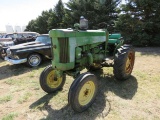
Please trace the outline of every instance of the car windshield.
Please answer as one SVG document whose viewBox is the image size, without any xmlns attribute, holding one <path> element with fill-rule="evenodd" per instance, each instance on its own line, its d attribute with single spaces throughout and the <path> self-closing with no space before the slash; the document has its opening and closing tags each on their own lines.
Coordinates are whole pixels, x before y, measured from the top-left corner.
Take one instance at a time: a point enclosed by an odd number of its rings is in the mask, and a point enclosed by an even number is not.
<svg viewBox="0 0 160 120">
<path fill-rule="evenodd" d="M 30 37 L 31 36 L 35 37 L 39 34 L 33 33 L 28 33 Z"/>
<path fill-rule="evenodd" d="M 14 36 L 14 38 L 20 38 L 24 37 L 27 38 L 27 34 L 19 33 L 15 33 Z"/>
<path fill-rule="evenodd" d="M 13 34 L 8 34 L 6 35 L 5 35 L 1 38 L 13 38 L 14 37 Z"/>
<path fill-rule="evenodd" d="M 38 42 L 47 43 L 51 43 L 51 41 L 49 37 L 50 36 L 38 36 L 35 41 Z"/>
</svg>

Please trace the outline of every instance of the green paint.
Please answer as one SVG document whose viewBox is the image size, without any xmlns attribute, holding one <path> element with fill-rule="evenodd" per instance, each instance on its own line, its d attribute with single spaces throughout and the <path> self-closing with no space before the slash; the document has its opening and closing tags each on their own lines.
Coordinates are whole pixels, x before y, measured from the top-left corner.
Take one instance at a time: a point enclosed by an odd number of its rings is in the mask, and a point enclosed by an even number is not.
<svg viewBox="0 0 160 120">
<path fill-rule="evenodd" d="M 59 70 L 64 71 L 68 71 L 72 70 L 76 71 L 79 70 L 79 71 L 84 68 L 91 65 L 96 62 L 102 62 L 104 58 L 105 58 L 109 55 L 108 46 L 109 45 L 115 45 L 115 49 L 116 47 L 116 45 L 120 43 L 119 37 L 120 39 L 121 35 L 119 34 L 109 34 L 107 30 L 88 30 L 84 31 L 78 30 L 58 29 L 54 29 L 49 32 L 49 35 L 52 39 L 52 51 L 54 58 L 52 61 L 52 64 L 53 68 Z"/>
</svg>

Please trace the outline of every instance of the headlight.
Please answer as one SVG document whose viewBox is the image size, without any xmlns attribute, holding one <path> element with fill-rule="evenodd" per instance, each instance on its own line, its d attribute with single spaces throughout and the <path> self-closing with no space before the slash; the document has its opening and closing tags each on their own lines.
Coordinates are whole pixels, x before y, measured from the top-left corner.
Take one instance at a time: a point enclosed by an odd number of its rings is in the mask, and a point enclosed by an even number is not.
<svg viewBox="0 0 160 120">
<path fill-rule="evenodd" d="M 12 54 L 11 53 L 11 52 L 9 48 L 6 50 L 7 56 Z"/>
</svg>

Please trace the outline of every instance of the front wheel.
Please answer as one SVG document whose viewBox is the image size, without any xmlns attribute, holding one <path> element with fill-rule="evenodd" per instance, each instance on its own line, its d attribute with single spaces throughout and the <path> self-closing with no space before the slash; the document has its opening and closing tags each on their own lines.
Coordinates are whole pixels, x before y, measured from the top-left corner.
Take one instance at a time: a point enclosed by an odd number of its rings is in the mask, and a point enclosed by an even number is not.
<svg viewBox="0 0 160 120">
<path fill-rule="evenodd" d="M 6 55 L 5 51 L 3 50 L 5 49 L 1 49 L 0 52 L 0 57 L 3 61 Z"/>
<path fill-rule="evenodd" d="M 125 47 L 125 45 L 123 46 L 118 49 L 116 54 L 115 54 L 113 70 L 115 77 L 118 80 L 123 80 L 128 79 L 131 75 L 133 69 L 135 58 L 135 52 L 133 48 L 129 46 L 126 45 Z"/>
<path fill-rule="evenodd" d="M 27 65 L 30 67 L 36 67 L 40 65 L 42 61 L 42 59 L 40 55 L 35 53 L 34 54 L 30 54 L 27 59 Z"/>
<path fill-rule="evenodd" d="M 80 74 L 74 81 L 71 86 L 69 91 L 68 100 L 71 105 L 72 109 L 76 111 L 77 112 L 82 112 L 88 108 L 94 101 L 96 97 L 98 89 L 97 79 L 96 79 L 95 75 L 94 75 L 90 73 L 83 73 L 85 74 Z"/>
<path fill-rule="evenodd" d="M 63 76 L 58 77 L 56 70 L 55 71 L 52 67 L 52 65 L 50 65 L 46 67 L 42 72 L 40 76 L 40 85 L 43 90 L 48 93 L 52 93 L 57 91 L 61 89 L 62 88 L 64 84 L 66 79 L 66 75 L 64 74 L 61 75 Z"/>
</svg>

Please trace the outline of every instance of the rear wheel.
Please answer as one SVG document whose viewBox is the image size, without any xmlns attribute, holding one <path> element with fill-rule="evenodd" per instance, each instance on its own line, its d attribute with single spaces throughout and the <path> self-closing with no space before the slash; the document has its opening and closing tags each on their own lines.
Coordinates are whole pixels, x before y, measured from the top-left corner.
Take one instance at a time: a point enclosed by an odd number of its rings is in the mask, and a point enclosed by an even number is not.
<svg viewBox="0 0 160 120">
<path fill-rule="evenodd" d="M 52 65 L 50 65 L 46 67 L 42 72 L 40 76 L 40 85 L 43 90 L 48 93 L 52 93 L 57 91 L 61 89 L 62 88 L 64 84 L 66 79 L 66 75 L 64 73 L 62 76 L 58 77 L 57 73 L 56 75 L 56 69 L 55 71 L 52 67 Z"/>
<path fill-rule="evenodd" d="M 40 55 L 35 53 L 30 55 L 29 55 L 27 59 L 27 65 L 31 67 L 36 67 L 40 65 L 42 61 L 42 59 Z"/>
<path fill-rule="evenodd" d="M 95 76 L 96 75 L 94 75 L 90 73 L 85 73 L 80 75 L 79 75 L 72 84 L 70 90 L 69 89 L 69 94 L 68 99 L 70 104 L 73 109 L 74 110 L 78 112 L 82 112 L 88 108 L 90 106 L 91 106 L 95 99 L 97 94 L 98 88 L 97 80 Z"/>
<path fill-rule="evenodd" d="M 114 69 L 113 71 L 116 79 L 119 80 L 123 80 L 128 79 L 131 75 L 133 69 L 135 58 L 135 52 L 133 48 L 129 46 L 125 45 L 127 46 L 123 45 L 125 46 L 120 47 L 117 52 L 115 56 L 113 69 Z"/>
</svg>

